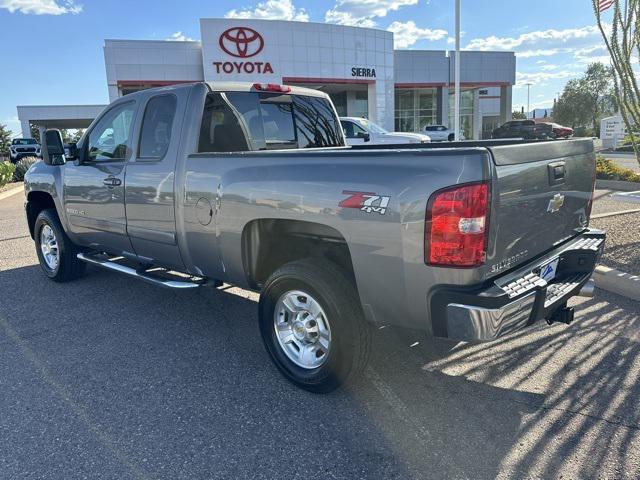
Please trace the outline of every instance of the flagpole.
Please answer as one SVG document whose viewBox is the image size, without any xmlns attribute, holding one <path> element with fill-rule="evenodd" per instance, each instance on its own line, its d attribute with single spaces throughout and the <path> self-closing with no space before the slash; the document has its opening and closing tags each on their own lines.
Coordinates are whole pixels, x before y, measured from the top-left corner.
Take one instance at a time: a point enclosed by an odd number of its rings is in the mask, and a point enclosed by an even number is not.
<svg viewBox="0 0 640 480">
<path fill-rule="evenodd" d="M 456 51 L 455 56 L 455 73 L 454 112 L 454 134 L 456 142 L 460 140 L 460 0 L 455 0 L 455 47 Z"/>
</svg>

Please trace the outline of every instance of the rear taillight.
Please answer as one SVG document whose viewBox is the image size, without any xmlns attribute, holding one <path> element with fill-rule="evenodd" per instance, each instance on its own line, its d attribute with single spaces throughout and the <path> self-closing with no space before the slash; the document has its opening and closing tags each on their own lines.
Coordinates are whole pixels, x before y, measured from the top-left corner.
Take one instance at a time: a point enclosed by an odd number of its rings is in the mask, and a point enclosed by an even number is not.
<svg viewBox="0 0 640 480">
<path fill-rule="evenodd" d="M 269 83 L 268 84 L 254 83 L 253 86 L 256 90 L 263 91 L 283 93 L 288 93 L 291 91 L 291 87 L 286 85 L 275 84 Z"/>
<path fill-rule="evenodd" d="M 473 183 L 447 188 L 434 193 L 429 200 L 427 208 L 425 227 L 425 261 L 428 265 L 458 267 L 474 267 L 485 263 L 488 233 L 489 183 Z"/>
</svg>

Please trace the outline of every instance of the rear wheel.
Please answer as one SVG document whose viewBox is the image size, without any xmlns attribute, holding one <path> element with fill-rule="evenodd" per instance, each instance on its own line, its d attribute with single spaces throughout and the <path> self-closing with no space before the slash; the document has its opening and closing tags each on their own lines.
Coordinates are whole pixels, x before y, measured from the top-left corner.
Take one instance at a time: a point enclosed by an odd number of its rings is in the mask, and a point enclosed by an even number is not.
<svg viewBox="0 0 640 480">
<path fill-rule="evenodd" d="M 58 282 L 70 281 L 79 277 L 85 272 L 86 264 L 77 258 L 78 248 L 73 244 L 64 231 L 55 210 L 47 209 L 39 213 L 34 228 L 34 237 L 36 250 L 41 268 L 47 277 Z"/>
<path fill-rule="evenodd" d="M 453 134 L 449 134 L 448 138 L 448 142 L 449 141 L 451 142 L 455 140 L 455 135 Z"/>
<path fill-rule="evenodd" d="M 369 356 L 371 340 L 371 328 L 363 316 L 358 295 L 352 283 L 340 269 L 324 262 L 306 260 L 288 263 L 273 273 L 266 283 L 260 298 L 259 317 L 261 335 L 266 348 L 275 364 L 285 377 L 297 386 L 313 392 L 323 393 L 333 391 L 346 381 L 357 377 L 365 367 Z"/>
</svg>

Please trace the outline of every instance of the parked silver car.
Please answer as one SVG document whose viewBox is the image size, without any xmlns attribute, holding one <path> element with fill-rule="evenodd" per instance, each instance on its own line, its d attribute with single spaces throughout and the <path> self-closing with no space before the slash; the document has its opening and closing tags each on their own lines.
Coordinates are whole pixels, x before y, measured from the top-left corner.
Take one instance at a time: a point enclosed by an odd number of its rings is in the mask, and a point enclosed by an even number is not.
<svg viewBox="0 0 640 480">
<path fill-rule="evenodd" d="M 454 130 L 447 127 L 443 125 L 429 125 L 424 127 L 424 133 L 430 137 L 432 141 L 455 141 L 455 134 Z M 466 140 L 462 132 L 460 132 L 460 140 Z"/>
</svg>

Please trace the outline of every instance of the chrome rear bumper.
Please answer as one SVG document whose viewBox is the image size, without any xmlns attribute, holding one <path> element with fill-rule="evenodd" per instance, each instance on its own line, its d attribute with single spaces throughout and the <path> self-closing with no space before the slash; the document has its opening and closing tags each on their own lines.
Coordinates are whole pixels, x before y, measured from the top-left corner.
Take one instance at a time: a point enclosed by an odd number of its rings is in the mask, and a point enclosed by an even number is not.
<svg viewBox="0 0 640 480">
<path fill-rule="evenodd" d="M 440 305 L 441 311 L 432 311 L 433 318 L 445 318 L 446 320 L 440 331 L 434 328 L 435 335 L 461 341 L 478 342 L 491 341 L 512 332 L 517 331 L 542 319 L 551 317 L 555 311 L 564 306 L 569 298 L 576 295 L 593 296 L 594 282 L 591 276 L 604 247 L 605 233 L 598 230 L 589 230 L 533 262 L 495 280 L 481 288 L 471 291 L 467 289 L 458 291 L 445 289 L 436 293 L 434 305 Z M 540 267 L 556 257 L 560 259 L 556 278 L 549 283 L 538 276 Z"/>
</svg>

